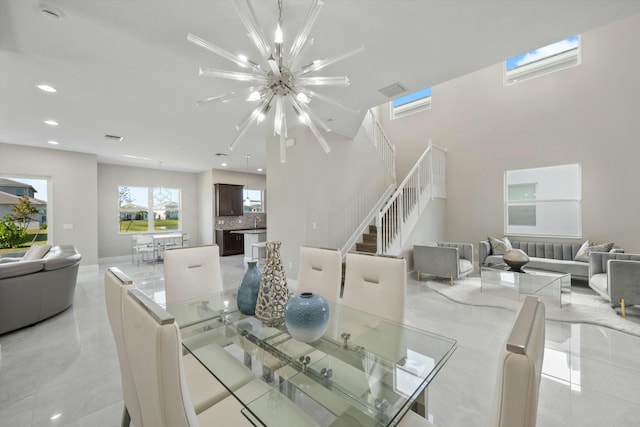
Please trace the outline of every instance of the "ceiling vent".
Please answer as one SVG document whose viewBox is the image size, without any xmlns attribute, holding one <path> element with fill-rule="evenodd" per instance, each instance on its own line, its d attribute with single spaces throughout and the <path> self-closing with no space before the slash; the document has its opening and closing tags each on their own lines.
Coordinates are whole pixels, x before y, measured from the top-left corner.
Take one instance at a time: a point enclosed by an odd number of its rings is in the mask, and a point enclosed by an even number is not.
<svg viewBox="0 0 640 427">
<path fill-rule="evenodd" d="M 381 89 L 379 89 L 379 92 L 389 98 L 393 98 L 408 90 L 406 88 L 402 86 L 399 82 L 397 82 L 393 84 L 388 86 Z"/>
<path fill-rule="evenodd" d="M 123 137 L 114 135 L 106 134 L 105 133 L 104 138 L 107 140 L 113 142 L 119 142 L 123 140 Z"/>
<path fill-rule="evenodd" d="M 223 153 L 216 153 L 215 156 L 218 157 L 227 157 L 227 154 Z"/>
</svg>

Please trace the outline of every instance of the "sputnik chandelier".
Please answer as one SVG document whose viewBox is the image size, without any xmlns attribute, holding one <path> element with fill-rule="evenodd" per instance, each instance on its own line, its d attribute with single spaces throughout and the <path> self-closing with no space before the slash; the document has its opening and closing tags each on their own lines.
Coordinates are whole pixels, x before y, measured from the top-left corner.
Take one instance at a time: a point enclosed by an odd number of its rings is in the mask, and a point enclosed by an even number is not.
<svg viewBox="0 0 640 427">
<path fill-rule="evenodd" d="M 279 135 L 280 143 L 280 160 L 286 162 L 286 149 L 287 127 L 285 108 L 288 103 L 301 122 L 308 127 L 325 151 L 330 153 L 330 148 L 319 129 L 329 133 L 331 129 L 309 108 L 309 103 L 314 99 L 358 113 L 358 111 L 334 99 L 308 89 L 304 86 L 349 86 L 349 79 L 345 76 L 326 77 L 308 75 L 362 51 L 364 47 L 330 58 L 312 61 L 306 65 L 300 65 L 306 52 L 313 43 L 309 35 L 323 5 L 323 0 L 313 0 L 305 19 L 290 47 L 288 55 L 284 54 L 285 41 L 282 18 L 282 0 L 278 0 L 278 19 L 272 46 L 268 40 L 262 27 L 259 23 L 250 0 L 233 0 L 234 5 L 244 25 L 248 31 L 248 35 L 257 48 L 262 58 L 262 64 L 251 60 L 246 56 L 230 52 L 192 34 L 187 35 L 188 40 L 230 61 L 249 72 L 230 71 L 200 67 L 199 74 L 206 77 L 227 79 L 246 82 L 254 84 L 247 88 L 198 101 L 198 105 L 216 102 L 223 102 L 236 98 L 246 97 L 246 100 L 257 104 L 236 126 L 238 134 L 228 148 L 232 151 L 251 125 L 264 120 L 275 103 L 274 135 Z"/>
</svg>

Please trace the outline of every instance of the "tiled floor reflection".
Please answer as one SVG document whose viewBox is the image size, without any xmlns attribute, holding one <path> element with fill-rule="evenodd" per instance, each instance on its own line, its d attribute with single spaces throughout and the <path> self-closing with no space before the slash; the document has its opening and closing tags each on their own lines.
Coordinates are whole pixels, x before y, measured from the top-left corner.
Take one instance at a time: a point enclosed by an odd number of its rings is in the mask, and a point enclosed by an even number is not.
<svg viewBox="0 0 640 427">
<path fill-rule="evenodd" d="M 82 272 L 79 277 L 74 306 L 60 315 L 34 326 L 0 336 L 0 427 L 39 426 L 119 426 L 122 408 L 119 368 L 105 310 L 102 280 L 105 268 L 115 264 L 100 265 L 99 272 Z M 640 410 L 640 338 L 592 325 L 547 322 L 547 342 L 540 394 L 538 427 L 573 426 L 637 426 Z M 492 409 L 497 367 L 496 358 L 516 313 L 503 309 L 471 306 L 454 303 L 413 280 L 410 274 L 408 282 L 407 321 L 411 324 L 458 340 L 458 349 L 436 378 L 429 392 L 429 410 L 434 422 L 441 426 L 488 426 Z M 144 292 L 159 300 L 164 298 L 161 264 L 136 266 L 126 263 L 117 266 L 134 279 Z M 242 256 L 222 258 L 224 287 L 238 287 L 244 272 Z"/>
</svg>

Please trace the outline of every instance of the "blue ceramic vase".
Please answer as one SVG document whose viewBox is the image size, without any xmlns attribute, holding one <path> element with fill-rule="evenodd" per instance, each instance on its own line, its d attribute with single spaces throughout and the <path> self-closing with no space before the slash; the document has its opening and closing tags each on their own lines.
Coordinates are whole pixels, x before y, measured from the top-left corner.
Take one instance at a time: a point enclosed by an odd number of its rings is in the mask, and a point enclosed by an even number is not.
<svg viewBox="0 0 640 427">
<path fill-rule="evenodd" d="M 285 322 L 288 332 L 294 339 L 304 342 L 314 342 L 321 338 L 327 328 L 329 317 L 329 307 L 327 301 L 320 295 L 309 292 L 304 292 L 295 296 L 289 300 L 285 308 Z"/>
<path fill-rule="evenodd" d="M 256 307 L 261 279 L 261 273 L 257 266 L 257 261 L 248 261 L 248 268 L 244 276 L 238 291 L 237 302 L 238 309 L 244 314 L 249 315 L 254 315 Z"/>
</svg>

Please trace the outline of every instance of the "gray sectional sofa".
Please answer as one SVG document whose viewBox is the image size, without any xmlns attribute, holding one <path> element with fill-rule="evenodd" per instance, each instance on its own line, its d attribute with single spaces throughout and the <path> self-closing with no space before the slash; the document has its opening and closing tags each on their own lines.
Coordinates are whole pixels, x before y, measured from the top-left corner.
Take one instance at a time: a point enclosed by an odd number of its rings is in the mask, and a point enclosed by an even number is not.
<svg viewBox="0 0 640 427">
<path fill-rule="evenodd" d="M 81 256 L 72 245 L 62 245 L 38 249 L 42 254 L 38 253 L 34 258 L 31 250 L 22 258 L 10 257 L 0 258 L 0 334 L 31 325 L 59 313 L 69 307 L 73 302 L 79 265 Z"/>
<path fill-rule="evenodd" d="M 575 260 L 576 255 L 582 246 L 582 243 L 535 242 L 511 240 L 511 244 L 514 249 L 522 249 L 530 258 L 530 262 L 526 265 L 529 267 L 555 271 L 571 274 L 571 277 L 585 280 L 589 280 L 589 262 Z M 479 244 L 479 265 L 503 264 L 502 255 L 492 254 L 489 241 L 481 241 Z M 621 248 L 612 248 L 611 253 L 624 252 Z"/>
</svg>

